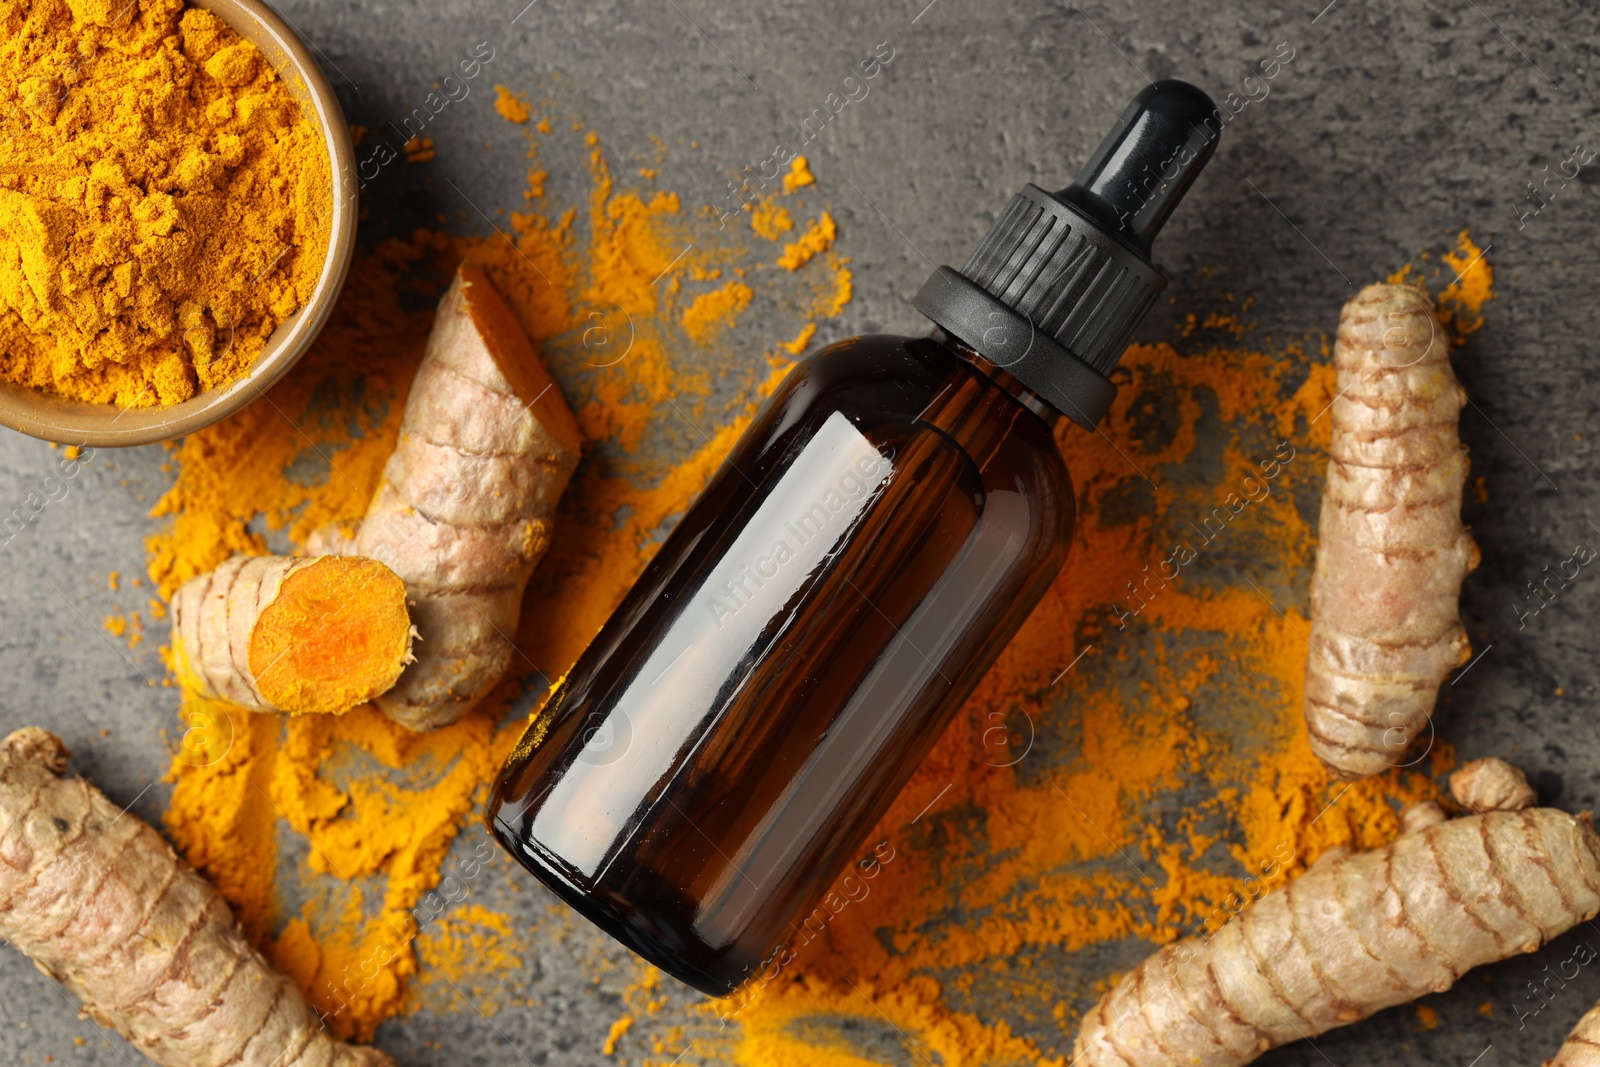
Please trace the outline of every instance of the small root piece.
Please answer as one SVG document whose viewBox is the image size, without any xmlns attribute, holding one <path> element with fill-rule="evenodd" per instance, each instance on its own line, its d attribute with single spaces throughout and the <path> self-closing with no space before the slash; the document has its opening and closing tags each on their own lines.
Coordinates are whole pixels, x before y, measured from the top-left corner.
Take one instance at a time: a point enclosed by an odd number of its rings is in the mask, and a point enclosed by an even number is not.
<svg viewBox="0 0 1600 1067">
<path fill-rule="evenodd" d="M 1407 807 L 1401 814 L 1401 827 L 1403 833 L 1412 833 L 1445 822 L 1448 816 L 1444 809 L 1435 801 L 1423 801 Z"/>
<path fill-rule="evenodd" d="M 1538 799 L 1522 770 L 1493 756 L 1468 762 L 1450 775 L 1449 786 L 1452 797 L 1464 807 L 1474 812 L 1519 810 L 1533 806 Z"/>
</svg>

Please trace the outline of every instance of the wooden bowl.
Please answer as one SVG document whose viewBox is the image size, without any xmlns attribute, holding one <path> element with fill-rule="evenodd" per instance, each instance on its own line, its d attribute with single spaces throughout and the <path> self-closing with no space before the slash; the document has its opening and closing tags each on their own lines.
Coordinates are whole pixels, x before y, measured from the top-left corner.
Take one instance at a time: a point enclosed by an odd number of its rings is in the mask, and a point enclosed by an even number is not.
<svg viewBox="0 0 1600 1067">
<path fill-rule="evenodd" d="M 332 215 L 328 247 L 317 284 L 307 304 L 280 323 L 249 370 L 238 380 L 168 407 L 132 407 L 71 401 L 11 382 L 0 381 L 0 425 L 56 443 L 101 447 L 141 445 L 173 439 L 220 421 L 261 395 L 283 376 L 307 350 L 331 314 L 354 253 L 357 207 L 354 149 L 341 106 L 307 46 L 290 26 L 261 0 L 189 0 L 225 21 L 240 37 L 254 44 L 279 74 L 284 86 L 321 133 L 330 163 Z"/>
</svg>

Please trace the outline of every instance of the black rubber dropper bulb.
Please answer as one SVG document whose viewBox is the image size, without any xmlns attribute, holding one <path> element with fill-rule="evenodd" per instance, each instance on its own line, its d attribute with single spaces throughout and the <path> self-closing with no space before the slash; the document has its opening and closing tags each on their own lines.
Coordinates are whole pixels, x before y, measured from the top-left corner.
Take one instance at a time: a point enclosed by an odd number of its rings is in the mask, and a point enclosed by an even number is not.
<svg viewBox="0 0 1600 1067">
<path fill-rule="evenodd" d="M 1155 82 L 1136 96 L 1081 170 L 1073 184 L 1056 195 L 1081 209 L 1104 227 L 1135 243 L 1148 259 L 1152 241 L 1214 151 L 1221 123 L 1215 106 L 1206 94 L 1181 80 Z"/>
<path fill-rule="evenodd" d="M 1214 151 L 1222 124 L 1216 106 L 1204 92 L 1182 81 L 1166 80 L 1150 85 L 1134 98 L 1070 187 L 1053 194 L 1030 184 L 1012 199 L 961 271 L 940 266 L 913 301 L 919 311 L 1080 425 L 1093 429 L 1109 408 L 1117 390 L 1108 377 L 1140 320 L 1167 283 L 1151 263 L 1151 243 Z"/>
</svg>

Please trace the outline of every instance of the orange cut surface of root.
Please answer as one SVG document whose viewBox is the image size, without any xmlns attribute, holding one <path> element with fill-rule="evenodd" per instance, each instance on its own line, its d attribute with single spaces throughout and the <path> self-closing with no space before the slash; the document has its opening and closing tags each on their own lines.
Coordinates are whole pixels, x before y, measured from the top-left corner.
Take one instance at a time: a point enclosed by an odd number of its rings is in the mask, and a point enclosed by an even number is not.
<svg viewBox="0 0 1600 1067">
<path fill-rule="evenodd" d="M 262 695 L 275 707 L 290 714 L 340 713 L 390 690 L 409 661 L 411 627 L 404 584 L 394 572 L 378 561 L 357 557 L 325 557 L 289 575 L 275 600 L 262 612 L 250 637 L 250 665 Z"/>
</svg>

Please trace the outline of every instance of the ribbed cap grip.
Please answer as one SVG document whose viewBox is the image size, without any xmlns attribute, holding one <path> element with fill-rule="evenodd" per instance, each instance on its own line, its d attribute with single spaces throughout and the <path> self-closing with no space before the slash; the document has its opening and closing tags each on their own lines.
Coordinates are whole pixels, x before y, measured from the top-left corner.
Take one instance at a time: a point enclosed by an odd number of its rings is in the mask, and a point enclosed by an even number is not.
<svg viewBox="0 0 1600 1067">
<path fill-rule="evenodd" d="M 945 331 L 1008 373 L 1044 401 L 1087 428 L 1096 427 L 1116 396 L 1109 376 L 1143 316 L 1166 286 L 1166 279 L 1150 264 L 1151 242 L 1216 148 L 1215 105 L 1203 92 L 1181 81 L 1152 82 L 1134 98 L 1070 187 L 1053 194 L 1030 184 L 1012 198 L 961 271 L 939 266 L 915 297 L 915 307 Z"/>
<path fill-rule="evenodd" d="M 1031 183 L 1012 199 L 960 272 L 1000 301 L 1024 315 L 1083 362 L 1104 375 L 1114 367 L 1137 324 L 1166 285 L 1165 278 L 1137 254 L 1100 229 L 1092 219 Z"/>
</svg>

